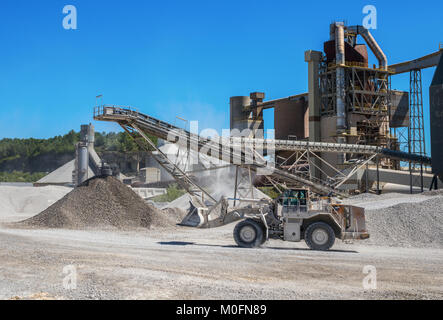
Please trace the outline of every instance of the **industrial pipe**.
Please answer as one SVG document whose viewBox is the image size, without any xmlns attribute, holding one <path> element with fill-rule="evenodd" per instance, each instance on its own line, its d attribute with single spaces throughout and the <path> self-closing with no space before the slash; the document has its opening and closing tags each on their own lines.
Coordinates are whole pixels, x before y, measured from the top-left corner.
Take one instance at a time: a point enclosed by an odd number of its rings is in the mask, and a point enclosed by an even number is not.
<svg viewBox="0 0 443 320">
<path fill-rule="evenodd" d="M 379 67 L 384 70 L 387 70 L 388 64 L 387 58 L 386 56 L 372 35 L 369 31 L 369 30 L 362 26 L 349 26 L 351 27 L 347 27 L 347 31 L 350 32 L 354 33 L 363 37 L 373 53 L 376 57 L 379 63 Z"/>
<path fill-rule="evenodd" d="M 345 71 L 343 67 L 345 64 L 345 55 L 344 32 L 344 25 L 341 23 L 336 23 L 336 30 L 335 34 L 336 40 L 336 63 L 337 67 L 336 78 L 337 104 L 337 129 L 342 131 L 346 129 L 346 121 L 345 98 Z"/>
<path fill-rule="evenodd" d="M 402 161 L 410 161 L 416 163 L 420 163 L 426 165 L 432 165 L 432 158 L 425 156 L 410 153 L 393 150 L 385 148 L 382 148 L 379 153 L 391 159 L 396 159 Z"/>
<path fill-rule="evenodd" d="M 341 136 L 346 129 L 346 117 L 345 94 L 345 72 L 344 68 L 345 64 L 345 54 L 344 31 L 344 24 L 338 21 L 335 25 L 335 33 L 336 55 L 336 89 L 337 127 L 338 143 L 346 143 L 345 137 Z M 345 160 L 345 154 L 338 154 L 338 163 L 343 164 Z"/>
</svg>

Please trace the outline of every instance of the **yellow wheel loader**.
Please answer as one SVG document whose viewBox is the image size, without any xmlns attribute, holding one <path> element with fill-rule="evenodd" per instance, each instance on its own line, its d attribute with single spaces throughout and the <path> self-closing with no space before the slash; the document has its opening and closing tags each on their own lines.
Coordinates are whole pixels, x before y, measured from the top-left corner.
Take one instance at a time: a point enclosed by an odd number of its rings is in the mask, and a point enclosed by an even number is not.
<svg viewBox="0 0 443 320">
<path fill-rule="evenodd" d="M 238 222 L 234 229 L 234 239 L 238 246 L 246 248 L 254 248 L 259 247 L 269 239 L 297 242 L 304 240 L 309 247 L 314 250 L 329 250 L 334 245 L 335 239 L 348 240 L 362 240 L 370 238 L 366 229 L 364 208 L 333 203 L 330 198 L 320 198 L 315 201 L 310 201 L 308 189 L 288 189 L 281 196 L 274 200 L 264 199 L 260 200 L 223 198 L 215 205 L 209 208 L 204 207 L 195 197 L 191 199 L 191 210 L 188 216 L 183 220 L 182 225 L 204 228 L 213 228 L 223 226 L 231 223 Z M 228 201 L 233 201 L 249 204 L 245 206 L 229 208 Z"/>
</svg>

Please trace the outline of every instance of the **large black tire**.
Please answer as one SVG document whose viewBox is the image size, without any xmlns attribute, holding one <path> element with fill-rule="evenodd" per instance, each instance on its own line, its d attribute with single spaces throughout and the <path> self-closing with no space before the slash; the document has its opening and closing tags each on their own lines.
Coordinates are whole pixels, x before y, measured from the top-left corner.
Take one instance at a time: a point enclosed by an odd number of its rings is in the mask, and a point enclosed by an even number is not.
<svg viewBox="0 0 443 320">
<path fill-rule="evenodd" d="M 238 246 L 245 248 L 257 248 L 266 241 L 263 227 L 261 223 L 256 221 L 252 219 L 246 219 L 236 225 L 233 232 L 235 241 Z"/>
<path fill-rule="evenodd" d="M 262 239 L 261 244 L 262 245 L 266 243 L 268 239 L 267 240 L 266 234 L 267 234 L 265 225 L 262 223 L 260 223 L 261 226 L 263 231 L 263 235 Z"/>
<path fill-rule="evenodd" d="M 331 226 L 326 223 L 322 222 L 317 222 L 311 224 L 306 228 L 304 238 L 306 243 L 310 249 L 320 251 L 326 251 L 330 249 L 334 245 L 335 241 L 335 235 L 334 231 Z"/>
</svg>

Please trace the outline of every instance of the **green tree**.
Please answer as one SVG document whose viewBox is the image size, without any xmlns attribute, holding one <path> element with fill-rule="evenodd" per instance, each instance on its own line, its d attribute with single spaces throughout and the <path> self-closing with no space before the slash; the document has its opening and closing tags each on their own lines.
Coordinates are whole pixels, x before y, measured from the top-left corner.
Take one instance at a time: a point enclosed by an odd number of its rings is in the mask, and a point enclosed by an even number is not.
<svg viewBox="0 0 443 320">
<path fill-rule="evenodd" d="M 75 145 L 80 139 L 80 133 L 71 129 L 67 134 L 53 137 L 48 139 L 13 139 L 7 138 L 0 140 L 0 171 L 4 165 L 13 163 L 17 171 L 16 173 L 11 172 L 3 174 L 3 179 L 10 181 L 16 178 L 22 181 L 32 180 L 33 178 L 25 176 L 25 172 L 21 174 L 17 172 L 23 171 L 24 163 L 31 162 L 39 156 L 51 156 L 65 154 L 72 154 L 74 157 Z M 98 152 L 107 151 L 111 151 L 125 153 L 133 153 L 142 151 L 146 151 L 138 146 L 128 133 L 124 132 L 117 133 L 113 132 L 106 133 L 104 132 L 101 133 L 95 132 L 95 147 Z M 148 135 L 156 145 L 158 138 Z M 152 150 L 152 148 L 140 137 L 141 141 Z M 9 164 L 8 168 L 12 167 Z"/>
</svg>

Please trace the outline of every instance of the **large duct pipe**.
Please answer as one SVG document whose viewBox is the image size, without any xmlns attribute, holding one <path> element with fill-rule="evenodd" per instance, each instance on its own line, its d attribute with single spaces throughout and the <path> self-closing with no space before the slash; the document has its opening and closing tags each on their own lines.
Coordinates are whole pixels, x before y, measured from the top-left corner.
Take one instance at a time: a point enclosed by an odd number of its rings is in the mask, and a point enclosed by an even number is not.
<svg viewBox="0 0 443 320">
<path fill-rule="evenodd" d="M 346 65 L 345 64 L 345 53 L 344 32 L 344 24 L 338 21 L 335 25 L 335 30 L 336 50 L 336 64 L 342 66 Z"/>
<path fill-rule="evenodd" d="M 342 133 L 346 128 L 346 121 L 345 98 L 345 74 L 344 70 L 345 62 L 345 55 L 344 32 L 344 25 L 341 23 L 337 23 L 336 26 L 335 36 L 336 40 L 336 63 L 337 67 L 336 72 L 336 88 L 337 96 L 336 100 L 337 106 L 337 130 L 340 130 Z"/>
<path fill-rule="evenodd" d="M 362 26 L 349 26 L 351 27 L 347 27 L 348 32 L 351 32 L 362 36 L 376 57 L 379 63 L 379 67 L 384 70 L 387 70 L 388 64 L 387 58 L 386 56 L 376 41 L 373 37 L 369 30 Z"/>
<path fill-rule="evenodd" d="M 337 139 L 338 143 L 346 143 L 346 139 L 340 134 L 343 134 L 346 129 L 346 116 L 345 93 L 345 72 L 344 68 L 345 64 L 345 54 L 344 31 L 344 24 L 339 22 L 335 24 L 335 33 L 336 55 L 336 92 L 337 124 L 337 133 L 338 137 Z M 345 159 L 345 154 L 338 154 L 338 164 L 343 164 Z"/>
</svg>

